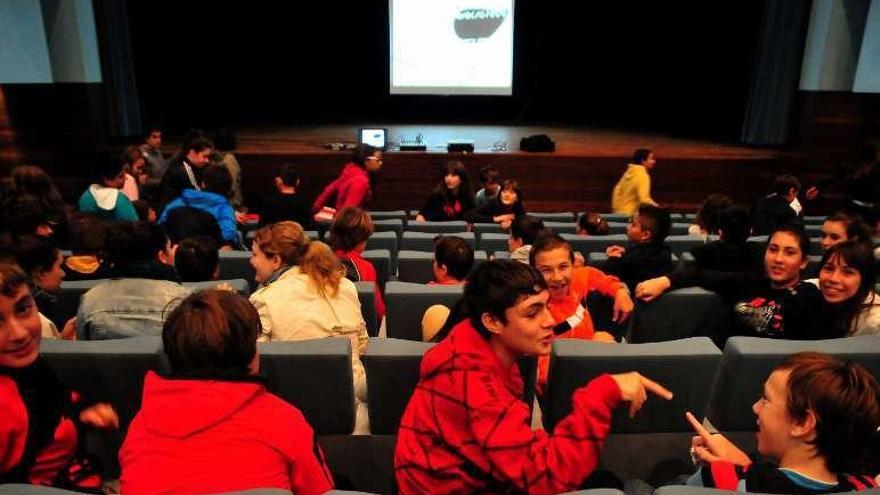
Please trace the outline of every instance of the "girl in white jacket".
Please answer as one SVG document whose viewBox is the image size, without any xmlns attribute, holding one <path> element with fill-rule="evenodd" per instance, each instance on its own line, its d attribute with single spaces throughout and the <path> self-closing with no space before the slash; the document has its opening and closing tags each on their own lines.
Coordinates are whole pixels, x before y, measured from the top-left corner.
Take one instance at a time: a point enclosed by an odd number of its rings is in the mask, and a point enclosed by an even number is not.
<svg viewBox="0 0 880 495">
<path fill-rule="evenodd" d="M 256 272 L 256 280 L 262 285 L 251 295 L 250 300 L 259 313 L 262 325 L 261 341 L 289 341 L 331 337 L 348 337 L 352 343 L 352 364 L 355 392 L 358 404 L 356 433 L 369 433 L 366 411 L 367 387 L 361 357 L 366 348 L 368 337 L 355 285 L 345 277 L 345 269 L 330 248 L 322 242 L 309 240 L 299 223 L 287 221 L 266 226 L 256 231 L 253 242 L 253 254 L 250 261 Z"/>
</svg>

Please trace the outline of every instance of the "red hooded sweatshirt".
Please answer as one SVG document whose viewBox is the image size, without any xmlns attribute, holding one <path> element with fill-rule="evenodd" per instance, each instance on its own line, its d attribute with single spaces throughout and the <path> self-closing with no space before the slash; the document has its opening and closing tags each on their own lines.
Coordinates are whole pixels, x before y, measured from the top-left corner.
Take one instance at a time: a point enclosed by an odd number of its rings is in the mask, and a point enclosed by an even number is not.
<svg viewBox="0 0 880 495">
<path fill-rule="evenodd" d="M 480 492 L 501 493 L 512 491 L 534 494 L 557 493 L 576 490 L 596 466 L 602 445 L 609 431 L 612 411 L 620 400 L 620 389 L 609 375 L 602 375 L 576 391 L 572 398 L 573 411 L 555 426 L 554 435 L 532 430 L 529 406 L 522 401 L 523 383 L 516 364 L 507 370 L 485 339 L 478 334 L 468 320 L 457 325 L 447 338 L 427 352 L 421 363 L 421 378 L 402 418 L 395 453 L 395 474 L 401 494 L 459 494 Z"/>
<path fill-rule="evenodd" d="M 319 210 L 327 205 L 329 199 L 335 194 L 336 198 L 334 208 L 338 210 L 345 207 L 362 207 L 371 199 L 371 190 L 368 172 L 362 167 L 354 163 L 347 163 L 343 169 L 339 177 L 326 187 L 314 202 L 314 209 Z"/>
<path fill-rule="evenodd" d="M 248 382 L 179 379 L 165 379 L 150 371 L 145 378 L 142 408 L 131 424 L 119 455 L 122 470 L 121 487 L 122 494 L 181 494 L 217 493 L 260 488 L 275 488 L 291 490 L 296 494 L 321 494 L 332 489 L 332 482 L 313 432 L 299 410 L 266 390 L 263 384 Z"/>
</svg>

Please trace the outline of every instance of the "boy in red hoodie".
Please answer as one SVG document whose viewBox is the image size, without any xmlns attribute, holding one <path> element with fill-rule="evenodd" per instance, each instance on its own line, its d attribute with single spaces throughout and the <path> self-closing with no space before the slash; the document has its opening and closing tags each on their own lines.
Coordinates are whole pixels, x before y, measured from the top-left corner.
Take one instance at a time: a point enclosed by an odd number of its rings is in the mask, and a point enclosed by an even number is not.
<svg viewBox="0 0 880 495">
<path fill-rule="evenodd" d="M 421 365 L 421 378 L 402 418 L 395 454 L 395 474 L 401 494 L 496 492 L 525 492 L 533 494 L 554 493 L 577 490 L 598 463 L 598 453 L 609 431 L 612 410 L 621 401 L 629 401 L 631 416 L 640 409 L 650 391 L 670 400 L 672 392 L 636 373 L 601 376 L 574 392 L 572 412 L 557 425 L 553 435 L 530 429 L 530 407 L 522 401 L 523 383 L 516 361 L 524 355 L 546 356 L 550 353 L 554 321 L 547 307 L 548 297 L 547 285 L 540 273 L 518 261 L 502 260 L 484 263 L 474 270 L 465 285 L 463 302 L 468 318 L 454 327 L 446 338 L 426 353 Z"/>
<path fill-rule="evenodd" d="M 41 320 L 25 274 L 18 266 L 6 261 L 0 261 L 0 440 L 0 483 L 25 483 L 96 489 L 100 487 L 100 479 L 95 477 L 73 481 L 70 470 L 77 448 L 78 438 L 77 425 L 107 429 L 118 428 L 118 418 L 112 407 L 104 403 L 85 407 L 60 381 L 48 364 L 40 358 Z"/>
<path fill-rule="evenodd" d="M 150 371 L 145 378 L 142 408 L 131 424 L 119 455 L 122 470 L 121 493 L 150 494 L 205 493 L 228 492 L 258 488 L 277 488 L 307 495 L 324 493 L 334 487 L 313 431 L 299 410 L 266 390 L 263 380 L 256 376 L 260 364 L 255 342 L 261 330 L 259 315 L 245 298 L 233 292 L 210 290 L 195 293 L 183 300 L 168 316 L 163 327 L 163 344 L 173 371 L 167 378 Z"/>
</svg>

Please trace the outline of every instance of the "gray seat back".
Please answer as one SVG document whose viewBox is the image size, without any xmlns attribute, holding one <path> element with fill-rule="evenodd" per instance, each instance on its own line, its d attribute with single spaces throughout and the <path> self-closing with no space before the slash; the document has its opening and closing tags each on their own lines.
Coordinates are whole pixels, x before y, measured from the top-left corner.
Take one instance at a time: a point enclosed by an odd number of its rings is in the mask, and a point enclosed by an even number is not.
<svg viewBox="0 0 880 495">
<path fill-rule="evenodd" d="M 467 223 L 463 221 L 449 221 L 433 222 L 429 221 L 427 222 L 412 222 L 408 223 L 406 230 L 410 232 L 417 232 L 439 234 L 449 234 L 467 231 Z"/>
<path fill-rule="evenodd" d="M 366 250 L 361 253 L 361 256 L 372 263 L 376 270 L 380 290 L 384 290 L 385 285 L 389 279 L 392 273 L 396 272 L 396 268 L 392 264 L 391 252 L 386 249 L 375 249 L 371 250 Z"/>
<path fill-rule="evenodd" d="M 676 255 L 679 256 L 695 247 L 705 244 L 706 240 L 702 237 L 698 236 L 684 235 L 670 235 L 664 240 L 665 244 L 669 246 Z"/>
<path fill-rule="evenodd" d="M 577 234 L 577 224 L 572 221 L 563 222 L 549 221 L 545 221 L 544 224 L 545 228 L 551 230 L 558 234 L 568 233 L 567 234 Z"/>
<path fill-rule="evenodd" d="M 376 297 L 376 286 L 374 282 L 370 281 L 360 281 L 355 283 L 361 308 L 362 315 L 366 325 L 368 335 L 373 336 L 378 335 L 379 327 L 379 323 L 375 305 Z"/>
<path fill-rule="evenodd" d="M 612 245 L 618 245 L 625 246 L 628 240 L 627 235 L 590 236 L 590 237 L 573 234 L 561 234 L 561 237 L 567 241 L 572 246 L 573 250 L 586 254 L 592 252 L 605 252 L 605 248 Z"/>
<path fill-rule="evenodd" d="M 159 352 L 161 345 L 161 337 L 137 337 L 133 338 L 96 341 L 73 341 L 49 339 L 43 341 L 41 345 L 41 355 L 68 387 L 95 402 L 107 402 L 113 405 L 117 412 L 120 422 L 120 431 L 125 431 L 140 407 L 142 398 L 144 377 L 149 370 L 159 370 Z"/>
<path fill-rule="evenodd" d="M 246 297 L 250 295 L 251 289 L 247 280 L 241 279 L 232 279 L 228 280 L 217 280 L 197 282 L 184 282 L 182 285 L 195 291 L 216 289 L 219 284 L 227 284 L 233 288 L 238 293 Z"/>
<path fill-rule="evenodd" d="M 221 250 L 219 253 L 219 278 L 224 280 L 241 279 L 247 280 L 252 290 L 256 287 L 255 276 L 255 272 L 250 263 L 251 252 L 245 251 L 237 251 Z"/>
<path fill-rule="evenodd" d="M 374 232 L 394 232 L 399 240 L 405 227 L 403 219 L 374 219 L 373 222 L 374 228 Z"/>
<path fill-rule="evenodd" d="M 577 219 L 572 212 L 528 212 L 528 215 L 544 221 L 546 226 L 546 222 L 572 223 L 577 221 Z"/>
<path fill-rule="evenodd" d="M 388 250 L 391 257 L 391 273 L 394 273 L 396 269 L 398 245 L 399 245 L 397 235 L 393 232 L 374 232 L 367 241 L 366 248 L 368 250 Z"/>
<path fill-rule="evenodd" d="M 366 372 L 369 401 L 368 405 L 371 435 L 396 435 L 404 411 L 418 383 L 420 366 L 423 355 L 434 344 L 391 338 L 375 338 L 370 340 L 363 361 Z"/>
<path fill-rule="evenodd" d="M 419 341 L 422 341 L 421 323 L 424 312 L 429 307 L 435 304 L 443 304 L 451 309 L 461 297 L 463 290 L 461 286 L 426 285 L 392 281 L 387 284 L 386 288 L 385 297 L 387 311 L 386 318 L 386 329 L 388 337 Z"/>
<path fill-rule="evenodd" d="M 507 251 L 509 248 L 508 241 L 509 235 L 504 233 L 482 233 L 479 237 L 479 243 L 478 241 L 479 248 L 488 252 L 503 251 Z"/>
<path fill-rule="evenodd" d="M 626 339 L 629 343 L 659 342 L 689 337 L 702 336 L 710 337 L 727 335 L 732 315 L 732 308 L 725 304 L 721 297 L 717 294 L 698 287 L 693 287 L 668 291 L 652 302 L 637 301 L 629 323 Z"/>
<path fill-rule="evenodd" d="M 707 416 L 719 430 L 740 431 L 752 431 L 756 429 L 756 418 L 751 408 L 762 392 L 764 383 L 774 367 L 791 354 L 806 351 L 816 351 L 825 353 L 863 365 L 876 377 L 880 377 L 880 336 L 868 335 L 857 337 L 809 341 L 780 340 L 754 337 L 732 337 L 727 341 L 721 363 L 717 373 L 707 407 Z"/>
<path fill-rule="evenodd" d="M 354 429 L 355 409 L 351 354 L 351 341 L 346 338 L 327 338 L 302 341 L 261 343 L 259 347 L 261 371 L 268 379 L 268 389 L 299 409 L 317 434 L 350 434 Z"/>
<path fill-rule="evenodd" d="M 433 258 L 434 256 L 432 252 L 401 250 L 398 254 L 398 280 L 402 282 L 408 282 L 426 284 L 433 280 Z M 474 268 L 487 260 L 487 256 L 485 251 L 479 250 L 474 252 Z"/>
<path fill-rule="evenodd" d="M 462 238 L 472 249 L 476 249 L 475 235 L 471 232 L 464 232 L 463 230 L 458 232 L 439 233 L 404 231 L 400 248 L 402 250 L 408 250 L 434 252 L 434 241 L 437 236 L 442 235 L 454 236 Z"/>
<path fill-rule="evenodd" d="M 602 373 L 612 374 L 636 371 L 668 388 L 675 394 L 674 400 L 667 401 L 652 395 L 634 419 L 629 419 L 627 407 L 621 406 L 614 412 L 612 427 L 614 433 L 686 432 L 691 429 L 684 417 L 685 410 L 701 415 L 712 384 L 712 378 L 720 362 L 721 352 L 705 336 L 660 343 L 616 345 L 572 339 L 558 339 L 553 344 L 546 396 L 545 424 L 550 430 L 571 411 L 571 394 Z"/>
</svg>

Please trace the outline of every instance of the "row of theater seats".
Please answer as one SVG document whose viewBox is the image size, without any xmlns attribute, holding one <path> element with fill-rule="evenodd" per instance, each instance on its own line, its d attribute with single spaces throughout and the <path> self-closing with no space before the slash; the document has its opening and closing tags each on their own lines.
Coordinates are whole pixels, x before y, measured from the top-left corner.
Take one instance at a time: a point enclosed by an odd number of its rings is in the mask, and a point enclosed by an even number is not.
<svg viewBox="0 0 880 495">
<path fill-rule="evenodd" d="M 724 316 L 731 310 L 716 293 L 696 287 L 669 291 L 651 303 L 636 301 L 636 306 L 626 326 L 619 330 L 628 343 L 659 342 L 687 337 L 721 335 L 725 334 L 731 319 Z M 441 304 L 452 307 L 461 296 L 463 289 L 459 286 L 437 286 L 395 281 L 389 281 L 385 286 L 384 294 L 386 305 L 386 336 L 394 338 L 418 341 L 422 340 L 421 319 L 426 309 L 433 304 Z M 82 294 L 101 281 L 79 281 L 75 282 L 64 282 L 56 304 L 53 320 L 62 322 L 75 315 Z M 377 337 L 380 324 L 375 311 L 375 285 L 370 282 L 356 282 L 356 286 L 369 335 Z M 609 299 L 594 294 L 588 300 L 588 307 L 598 328 L 608 328 L 610 315 Z M 248 294 L 248 283 L 243 280 L 227 280 L 243 294 Z M 214 287 L 215 282 L 185 284 L 195 287 Z"/>
<path fill-rule="evenodd" d="M 684 418 L 684 411 L 707 417 L 720 430 L 740 435 L 748 447 L 757 426 L 751 408 L 773 366 L 793 352 L 818 350 L 863 364 L 876 376 L 880 376 L 880 336 L 863 336 L 825 341 L 789 341 L 739 337 L 730 338 L 722 353 L 707 337 L 695 337 L 660 343 L 614 345 L 567 339 L 554 341 L 547 390 L 542 402 L 543 420 L 548 431 L 569 412 L 572 392 L 599 374 L 637 371 L 667 386 L 676 395 L 671 402 L 653 399 L 631 420 L 622 408 L 614 416 L 612 432 L 602 457 L 602 465 L 623 478 L 644 478 L 662 461 L 685 462 L 691 430 Z M 357 488 L 386 491 L 392 475 L 391 454 L 400 419 L 418 380 L 420 360 L 432 344 L 387 338 L 372 338 L 363 359 L 367 375 L 371 437 L 353 436 L 355 402 L 350 368 L 351 348 L 348 338 L 260 344 L 261 372 L 267 376 L 269 389 L 302 411 L 317 433 L 328 439 L 331 468 L 343 472 L 356 471 L 361 481 Z M 108 341 L 45 341 L 41 353 L 65 383 L 92 399 L 109 402 L 117 408 L 123 433 L 140 406 L 144 374 L 149 370 L 167 371 L 169 366 L 159 338 L 137 338 Z M 524 400 L 531 405 L 536 366 L 533 358 L 519 362 L 527 385 Z M 107 443 L 107 460 L 114 463 L 119 438 Z M 358 462 L 352 462 L 353 450 L 357 450 Z"/>
</svg>

